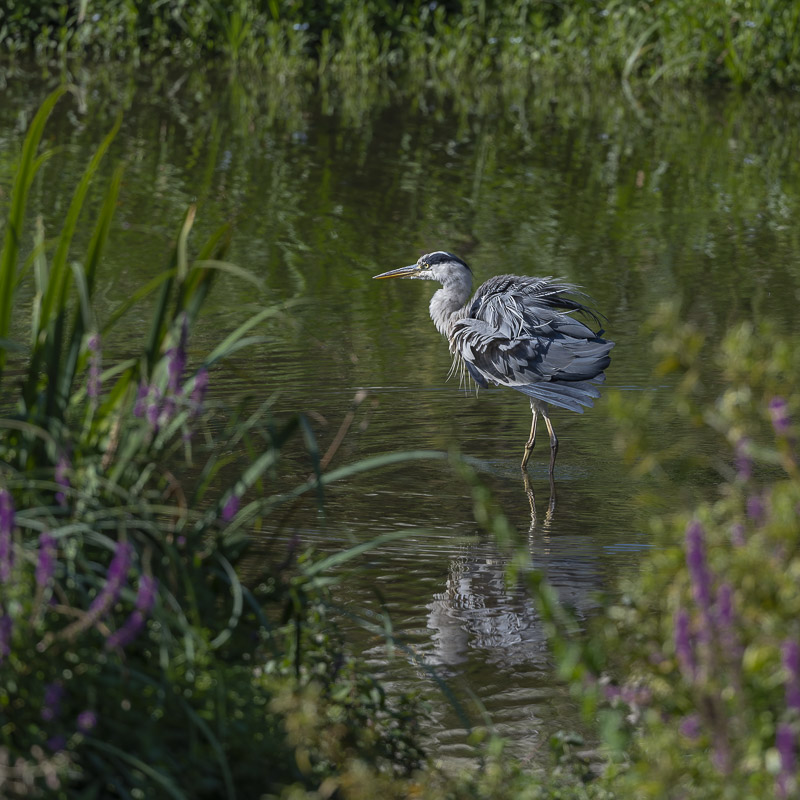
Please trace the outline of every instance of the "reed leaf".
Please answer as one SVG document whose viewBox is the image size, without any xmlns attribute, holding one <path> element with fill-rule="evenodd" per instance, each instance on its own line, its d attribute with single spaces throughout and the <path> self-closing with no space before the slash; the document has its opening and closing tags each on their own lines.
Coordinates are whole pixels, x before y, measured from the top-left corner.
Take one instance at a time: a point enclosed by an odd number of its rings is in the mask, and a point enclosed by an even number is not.
<svg viewBox="0 0 800 800">
<path fill-rule="evenodd" d="M 116 323 L 123 316 L 132 308 L 137 305 L 146 297 L 161 286 L 165 282 L 174 279 L 176 273 L 175 269 L 163 271 L 154 277 L 138 289 L 124 301 L 119 304 L 109 316 L 103 325 L 101 333 L 106 334 Z"/>
<path fill-rule="evenodd" d="M 56 248 L 42 296 L 38 318 L 39 328 L 33 332 L 35 344 L 32 351 L 27 380 L 23 387 L 23 397 L 26 407 L 30 410 L 35 404 L 38 392 L 39 374 L 44 360 L 48 376 L 44 412 L 48 418 L 60 418 L 67 404 L 69 387 L 65 387 L 64 369 L 69 366 L 62 356 L 62 343 L 64 339 L 65 314 L 69 292 L 69 275 L 68 254 L 77 225 L 90 185 L 104 156 L 121 126 L 121 117 L 118 116 L 114 125 L 93 155 L 73 194 Z"/>
<path fill-rule="evenodd" d="M 76 312 L 64 367 L 61 372 L 61 397 L 69 399 L 77 368 L 83 335 L 91 325 L 90 301 L 92 296 L 98 267 L 107 241 L 119 194 L 124 166 L 120 164 L 114 172 L 98 215 L 88 249 L 85 264 L 80 272 L 75 272 L 75 281 L 81 302 L 80 308 Z"/>
<path fill-rule="evenodd" d="M 43 133 L 45 124 L 53 108 L 65 91 L 61 88 L 51 93 L 42 104 L 32 122 L 25 138 L 11 193 L 11 204 L 5 230 L 3 247 L 0 253 L 0 338 L 5 339 L 9 333 L 19 250 L 28 196 L 33 179 L 44 160 L 36 155 Z M 0 347 L 0 379 L 2 376 L 6 361 L 6 350 Z"/>
</svg>

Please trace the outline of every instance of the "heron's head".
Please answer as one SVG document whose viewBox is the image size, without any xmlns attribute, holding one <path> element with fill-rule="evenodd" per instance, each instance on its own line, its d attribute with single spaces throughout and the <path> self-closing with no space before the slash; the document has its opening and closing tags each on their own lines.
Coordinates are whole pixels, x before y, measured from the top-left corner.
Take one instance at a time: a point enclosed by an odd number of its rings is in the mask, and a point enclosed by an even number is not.
<svg viewBox="0 0 800 800">
<path fill-rule="evenodd" d="M 472 273 L 468 265 L 462 259 L 451 253 L 444 251 L 436 251 L 421 256 L 415 264 L 396 269 L 374 276 L 375 279 L 398 278 L 405 278 L 437 281 L 445 285 L 452 283 L 466 283 L 471 285 L 472 279 Z"/>
</svg>

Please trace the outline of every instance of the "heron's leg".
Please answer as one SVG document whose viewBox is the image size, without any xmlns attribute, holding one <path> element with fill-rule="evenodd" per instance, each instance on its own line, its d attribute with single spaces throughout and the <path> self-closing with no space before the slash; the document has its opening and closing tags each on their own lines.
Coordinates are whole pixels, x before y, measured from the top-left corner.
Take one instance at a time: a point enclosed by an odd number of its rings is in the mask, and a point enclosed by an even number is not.
<svg viewBox="0 0 800 800">
<path fill-rule="evenodd" d="M 531 401 L 532 419 L 532 424 L 529 438 L 525 446 L 525 448 L 521 468 L 524 472 L 535 443 L 536 428 L 538 413 L 538 409 Z"/>
<path fill-rule="evenodd" d="M 551 421 L 545 408 L 541 408 L 541 412 L 547 426 L 550 436 L 550 443 L 551 453 L 549 473 L 552 479 L 556 457 L 558 450 L 558 441 Z"/>
</svg>

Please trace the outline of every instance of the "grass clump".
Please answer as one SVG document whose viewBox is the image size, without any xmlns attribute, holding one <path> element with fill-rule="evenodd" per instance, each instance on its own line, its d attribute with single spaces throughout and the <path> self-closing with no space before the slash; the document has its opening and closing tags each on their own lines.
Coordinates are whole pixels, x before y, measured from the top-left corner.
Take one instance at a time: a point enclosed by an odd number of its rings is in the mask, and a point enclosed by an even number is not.
<svg viewBox="0 0 800 800">
<path fill-rule="evenodd" d="M 323 476 L 308 424 L 300 415 L 272 421 L 265 405 L 242 422 L 206 423 L 210 414 L 222 415 L 206 397 L 216 363 L 242 347 L 263 341 L 250 331 L 278 309 L 268 307 L 239 327 L 198 364 L 189 364 L 189 341 L 193 324 L 223 262 L 229 239 L 227 226 L 220 229 L 190 258 L 193 209 L 186 214 L 167 268 L 99 324 L 92 309 L 94 280 L 110 230 L 122 173 L 118 169 L 107 187 L 83 260 L 73 260 L 71 242 L 94 173 L 116 129 L 98 149 L 73 196 L 60 236 L 49 244 L 39 224 L 31 256 L 19 265 L 27 189 L 45 155 L 37 152 L 47 117 L 62 92 L 50 95 L 31 124 L 18 165 L 0 263 L 3 314 L 0 347 L 5 404 L 0 422 L 0 781 L 3 797 L 38 795 L 128 797 L 133 793 L 169 797 L 287 796 L 333 784 L 350 769 L 402 776 L 421 764 L 419 705 L 406 694 L 389 700 L 382 687 L 361 669 L 328 619 L 326 566 L 287 545 L 241 581 L 249 530 L 282 503 L 368 465 L 354 465 Z M 102 345 L 116 320 L 147 297 L 154 315 L 139 353 L 119 363 L 109 360 Z M 284 444 L 302 433 L 307 440 L 312 478 L 284 494 L 268 489 Z M 9 313 L 32 282 L 30 346 L 23 345 Z M 241 442 L 253 459 L 231 479 L 230 443 Z"/>
<path fill-rule="evenodd" d="M 195 4 L 177 0 L 130 3 L 118 0 L 69 4 L 20 0 L 10 4 L 0 36 L 0 44 L 11 56 L 32 55 L 41 62 L 65 63 L 74 58 L 142 63 L 168 60 L 186 66 L 214 59 L 223 64 L 262 69 L 274 78 L 333 75 L 345 85 L 355 73 L 360 79 L 396 76 L 398 69 L 426 82 L 453 82 L 494 76 L 501 81 L 535 81 L 556 76 L 572 80 L 608 75 L 627 81 L 639 78 L 651 86 L 665 80 L 686 84 L 721 83 L 735 86 L 792 89 L 800 82 L 800 12 L 795 5 L 780 0 L 692 3 L 688 0 L 666 0 L 656 3 L 628 0 L 596 2 L 535 3 L 530 0 L 392 3 L 387 0 L 335 0 L 323 3 L 307 0 L 286 4 L 245 0 L 225 4 L 204 0 Z"/>
</svg>

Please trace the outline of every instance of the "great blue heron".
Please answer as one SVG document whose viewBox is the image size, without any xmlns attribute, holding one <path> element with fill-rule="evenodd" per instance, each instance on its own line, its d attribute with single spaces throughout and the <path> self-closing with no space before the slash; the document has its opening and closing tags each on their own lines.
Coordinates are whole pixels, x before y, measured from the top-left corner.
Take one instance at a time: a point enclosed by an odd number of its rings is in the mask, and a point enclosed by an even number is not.
<svg viewBox="0 0 800 800">
<path fill-rule="evenodd" d="M 535 443 L 537 418 L 541 414 L 548 428 L 551 450 L 549 473 L 552 478 L 559 443 L 547 410 L 547 403 L 581 413 L 600 395 L 596 385 L 605 379 L 604 371 L 610 364 L 609 353 L 614 343 L 601 338 L 602 330 L 596 332 L 573 316 L 573 312 L 581 313 L 600 325 L 597 313 L 575 298 L 585 296 L 575 285 L 559 279 L 506 275 L 495 276 L 482 284 L 470 300 L 473 274 L 466 262 L 449 252 L 436 251 L 420 257 L 416 263 L 376 275 L 375 279 L 404 278 L 439 281 L 442 285 L 430 301 L 430 315 L 438 331 L 448 339 L 455 366 L 463 367 L 478 386 L 485 388 L 491 383 L 520 391 L 529 397 L 532 413 L 532 423 L 521 466 L 524 471 Z"/>
</svg>

